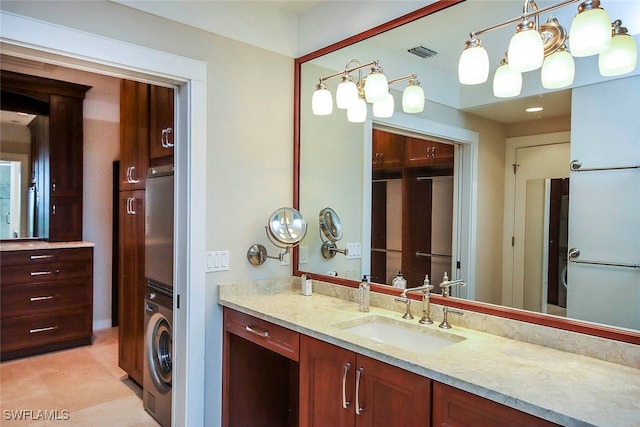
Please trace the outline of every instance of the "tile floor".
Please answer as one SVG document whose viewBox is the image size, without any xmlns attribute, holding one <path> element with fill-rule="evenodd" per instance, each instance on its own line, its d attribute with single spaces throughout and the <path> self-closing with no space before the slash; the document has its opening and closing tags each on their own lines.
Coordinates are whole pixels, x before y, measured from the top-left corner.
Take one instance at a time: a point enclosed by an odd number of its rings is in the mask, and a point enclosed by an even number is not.
<svg viewBox="0 0 640 427">
<path fill-rule="evenodd" d="M 118 367 L 118 336 L 117 327 L 94 332 L 94 344 L 87 346 L 4 362 L 0 363 L 0 425 L 9 427 L 18 426 L 57 426 L 152 427 L 158 426 L 154 419 L 144 411 L 141 398 L 142 389 L 127 378 L 127 374 Z M 27 420 L 12 420 L 13 411 L 20 411 Z M 44 416 L 51 416 L 58 420 L 44 420 Z"/>
</svg>

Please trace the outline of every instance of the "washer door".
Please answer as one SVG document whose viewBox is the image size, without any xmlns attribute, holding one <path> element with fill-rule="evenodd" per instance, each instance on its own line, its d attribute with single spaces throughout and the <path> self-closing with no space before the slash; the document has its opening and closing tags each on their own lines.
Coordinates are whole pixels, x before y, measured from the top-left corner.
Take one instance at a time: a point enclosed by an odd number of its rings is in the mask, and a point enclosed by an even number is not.
<svg viewBox="0 0 640 427">
<path fill-rule="evenodd" d="M 159 313 L 155 313 L 149 320 L 145 336 L 145 342 L 147 350 L 147 364 L 150 376 L 156 388 L 161 392 L 166 393 L 171 389 L 172 379 L 172 329 L 168 321 L 165 316 Z"/>
</svg>

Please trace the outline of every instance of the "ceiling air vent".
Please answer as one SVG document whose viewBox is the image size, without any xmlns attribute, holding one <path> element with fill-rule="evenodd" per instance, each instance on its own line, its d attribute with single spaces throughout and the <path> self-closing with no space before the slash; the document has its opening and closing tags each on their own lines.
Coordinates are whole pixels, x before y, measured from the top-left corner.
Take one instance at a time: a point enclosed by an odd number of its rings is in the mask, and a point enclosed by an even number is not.
<svg viewBox="0 0 640 427">
<path fill-rule="evenodd" d="M 418 46 L 407 50 L 409 52 L 422 58 L 426 59 L 434 56 L 437 55 L 437 52 L 423 46 Z"/>
</svg>

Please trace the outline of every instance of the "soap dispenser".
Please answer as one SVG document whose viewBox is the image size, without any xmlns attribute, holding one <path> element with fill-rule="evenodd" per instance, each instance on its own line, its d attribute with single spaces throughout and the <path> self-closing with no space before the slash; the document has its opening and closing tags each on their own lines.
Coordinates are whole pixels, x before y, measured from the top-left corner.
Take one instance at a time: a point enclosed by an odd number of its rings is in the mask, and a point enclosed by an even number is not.
<svg viewBox="0 0 640 427">
<path fill-rule="evenodd" d="M 397 275 L 392 281 L 392 286 L 395 288 L 402 289 L 402 290 L 406 289 L 407 283 L 406 279 L 403 276 L 402 272 L 398 271 Z"/>
<path fill-rule="evenodd" d="M 363 275 L 363 277 L 358 289 L 359 295 L 359 307 L 360 311 L 365 312 L 369 312 L 370 298 L 370 285 L 367 279 L 367 275 Z"/>
</svg>

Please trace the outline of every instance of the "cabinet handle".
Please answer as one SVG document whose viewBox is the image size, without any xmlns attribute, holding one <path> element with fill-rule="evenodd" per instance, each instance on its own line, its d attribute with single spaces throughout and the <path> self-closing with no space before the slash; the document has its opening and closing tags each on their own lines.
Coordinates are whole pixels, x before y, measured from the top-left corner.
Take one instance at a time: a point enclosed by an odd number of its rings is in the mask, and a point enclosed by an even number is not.
<svg viewBox="0 0 640 427">
<path fill-rule="evenodd" d="M 131 183 L 131 167 L 130 165 L 127 169 L 126 174 L 126 179 L 127 183 Z"/>
<path fill-rule="evenodd" d="M 31 255 L 30 258 L 32 260 L 46 259 L 50 258 L 54 258 L 57 256 L 55 255 Z"/>
<path fill-rule="evenodd" d="M 32 272 L 29 274 L 33 277 L 38 276 L 50 275 L 54 273 L 51 271 L 38 271 L 36 272 Z"/>
<path fill-rule="evenodd" d="M 134 166 L 130 166 L 132 167 L 129 167 L 130 172 L 129 173 L 129 183 L 130 183 L 134 184 L 139 182 L 139 179 L 136 179 L 135 176 L 135 171 L 136 167 Z"/>
<path fill-rule="evenodd" d="M 52 204 L 52 215 L 56 215 L 56 204 Z"/>
<path fill-rule="evenodd" d="M 435 158 L 436 156 L 436 147 L 432 147 L 432 157 Z"/>
<path fill-rule="evenodd" d="M 359 397 L 360 379 L 363 374 L 364 368 L 361 367 L 357 369 L 356 374 L 355 396 L 355 405 L 356 407 L 355 411 L 356 415 L 362 415 L 364 408 L 360 408 Z"/>
<path fill-rule="evenodd" d="M 133 196 L 131 199 L 130 197 L 130 214 L 132 215 L 136 215 L 136 200 Z"/>
<path fill-rule="evenodd" d="M 47 295 L 49 296 L 30 297 L 30 301 L 33 302 L 39 301 L 48 300 L 55 298 L 57 296 L 51 295 Z"/>
<path fill-rule="evenodd" d="M 344 409 L 348 409 L 349 405 L 350 407 L 350 402 L 347 401 L 346 396 L 346 384 L 348 371 L 350 370 L 351 364 L 347 362 L 344 366 L 343 376 L 342 383 L 342 405 Z"/>
<path fill-rule="evenodd" d="M 174 147 L 174 143 L 169 141 L 169 135 L 173 132 L 171 127 L 167 127 L 169 128 L 162 129 L 161 138 L 161 142 L 162 148 L 170 148 Z"/>
<path fill-rule="evenodd" d="M 56 184 L 55 180 L 56 179 L 52 180 L 52 192 L 55 192 L 56 190 Z"/>
<path fill-rule="evenodd" d="M 37 333 L 50 331 L 58 329 L 58 326 L 49 326 L 51 327 L 46 327 L 40 328 L 30 329 L 29 333 L 32 334 Z"/>
<path fill-rule="evenodd" d="M 247 325 L 246 327 L 245 325 L 245 330 L 249 332 L 259 336 L 263 338 L 268 338 L 269 336 L 269 335 L 268 331 L 258 331 L 252 328 L 251 326 Z"/>
</svg>

